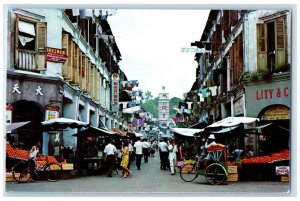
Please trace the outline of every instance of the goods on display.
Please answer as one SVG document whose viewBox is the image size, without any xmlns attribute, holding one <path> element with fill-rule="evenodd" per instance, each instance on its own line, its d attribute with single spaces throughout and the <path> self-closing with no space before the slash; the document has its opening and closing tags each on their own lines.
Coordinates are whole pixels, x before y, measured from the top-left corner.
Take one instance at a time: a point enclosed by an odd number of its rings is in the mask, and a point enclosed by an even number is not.
<svg viewBox="0 0 300 201">
<path fill-rule="evenodd" d="M 242 163 L 246 164 L 251 163 L 271 163 L 284 160 L 290 160 L 290 151 L 288 150 L 282 150 L 282 151 L 275 153 L 274 153 L 269 156 L 261 156 L 250 158 L 244 159 L 243 158 Z"/>
<path fill-rule="evenodd" d="M 10 144 L 6 144 L 6 148 L 7 156 L 11 158 L 26 160 L 28 160 L 29 156 L 29 154 L 26 150 L 22 150 L 17 148 L 13 148 Z"/>
</svg>

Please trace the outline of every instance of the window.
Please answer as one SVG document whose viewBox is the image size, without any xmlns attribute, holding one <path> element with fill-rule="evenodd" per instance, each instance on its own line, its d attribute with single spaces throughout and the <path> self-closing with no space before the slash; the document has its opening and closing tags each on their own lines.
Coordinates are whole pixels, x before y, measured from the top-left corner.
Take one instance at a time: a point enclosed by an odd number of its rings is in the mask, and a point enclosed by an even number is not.
<svg viewBox="0 0 300 201">
<path fill-rule="evenodd" d="M 47 29 L 47 24 L 44 22 L 40 22 L 36 20 L 30 18 L 24 17 L 17 15 L 16 21 L 15 34 L 16 32 L 15 39 L 15 66 L 20 69 L 25 70 L 39 71 L 46 70 L 46 62 L 45 55 L 46 57 Z"/>
<path fill-rule="evenodd" d="M 262 71 L 275 72 L 283 67 L 287 66 L 286 38 L 285 17 L 280 17 L 273 20 L 266 22 L 262 24 L 257 24 L 257 59 L 258 71 Z"/>
</svg>

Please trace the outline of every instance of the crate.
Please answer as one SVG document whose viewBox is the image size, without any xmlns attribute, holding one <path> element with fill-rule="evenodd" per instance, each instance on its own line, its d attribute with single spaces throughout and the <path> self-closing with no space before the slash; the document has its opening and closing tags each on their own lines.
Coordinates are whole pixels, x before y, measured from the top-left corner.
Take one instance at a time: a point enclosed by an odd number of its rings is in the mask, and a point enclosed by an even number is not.
<svg viewBox="0 0 300 201">
<path fill-rule="evenodd" d="M 281 182 L 289 182 L 289 176 L 287 175 L 288 176 L 282 175 L 281 178 Z"/>
<path fill-rule="evenodd" d="M 237 182 L 238 180 L 238 173 L 230 173 L 228 176 L 227 181 L 230 182 Z"/>
<path fill-rule="evenodd" d="M 74 164 L 72 163 L 65 163 L 67 164 L 62 164 L 62 170 L 74 170 Z"/>
<path fill-rule="evenodd" d="M 228 172 L 229 174 L 236 173 L 237 173 L 237 166 L 228 166 Z"/>
</svg>

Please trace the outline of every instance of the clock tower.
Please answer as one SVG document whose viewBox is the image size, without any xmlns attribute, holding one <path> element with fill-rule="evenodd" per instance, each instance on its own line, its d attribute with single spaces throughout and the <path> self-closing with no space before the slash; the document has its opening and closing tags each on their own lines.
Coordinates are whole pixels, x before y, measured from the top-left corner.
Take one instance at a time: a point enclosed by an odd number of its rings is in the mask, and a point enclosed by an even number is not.
<svg viewBox="0 0 300 201">
<path fill-rule="evenodd" d="M 161 92 L 159 93 L 158 106 L 158 116 L 159 126 L 163 128 L 167 128 L 169 120 L 169 93 L 166 91 L 165 86 L 163 86 Z"/>
</svg>

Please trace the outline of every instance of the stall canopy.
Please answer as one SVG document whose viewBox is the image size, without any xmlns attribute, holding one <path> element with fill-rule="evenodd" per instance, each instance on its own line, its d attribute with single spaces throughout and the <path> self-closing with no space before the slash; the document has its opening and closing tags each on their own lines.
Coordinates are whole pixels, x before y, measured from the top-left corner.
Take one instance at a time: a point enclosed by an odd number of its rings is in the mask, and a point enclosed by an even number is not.
<svg viewBox="0 0 300 201">
<path fill-rule="evenodd" d="M 90 124 L 88 123 L 72 119 L 64 118 L 55 118 L 57 119 L 53 119 L 41 122 L 41 124 L 45 127 L 47 127 L 55 129 L 64 129 L 69 127 L 70 128 L 79 128 L 86 127 Z"/>
<path fill-rule="evenodd" d="M 6 132 L 8 132 L 22 127 L 26 125 L 32 121 L 26 121 L 24 122 L 19 122 L 11 123 L 11 124 L 6 126 Z"/>
<path fill-rule="evenodd" d="M 140 110 L 141 112 L 141 106 L 134 106 L 136 107 L 127 108 L 123 109 L 123 113 L 127 114 L 131 114 L 138 113 Z"/>
<path fill-rule="evenodd" d="M 229 133 L 236 130 L 239 126 L 234 126 L 232 127 L 227 127 L 221 130 L 217 131 L 210 131 L 210 133 L 216 134 L 220 134 Z"/>
<path fill-rule="evenodd" d="M 266 124 L 255 127 L 245 129 L 245 131 L 258 130 L 265 128 L 266 128 L 272 125 L 274 123 L 270 123 Z"/>
<path fill-rule="evenodd" d="M 119 129 L 118 128 L 114 128 L 111 130 L 117 134 L 117 135 L 125 137 L 127 134 L 127 132 Z"/>
<path fill-rule="evenodd" d="M 197 123 L 189 127 L 191 128 L 198 129 L 202 129 L 208 126 L 208 123 L 204 121 Z"/>
<path fill-rule="evenodd" d="M 204 129 L 199 129 L 183 128 L 175 128 L 169 127 L 170 131 L 174 132 L 174 133 L 188 137 L 196 137 L 195 135 L 196 133 L 200 133 L 204 131 Z"/>
<path fill-rule="evenodd" d="M 260 121 L 259 120 L 258 118 L 246 117 L 228 117 L 224 119 L 214 123 L 206 127 L 208 128 L 223 127 L 227 127 L 238 126 L 240 124 L 246 124 L 256 122 Z"/>
<path fill-rule="evenodd" d="M 78 137 L 91 137 L 108 136 L 112 136 L 116 134 L 116 133 L 103 128 L 98 128 L 91 126 L 88 127 L 88 128 L 79 132 L 75 134 L 73 134 L 73 136 Z"/>
</svg>

